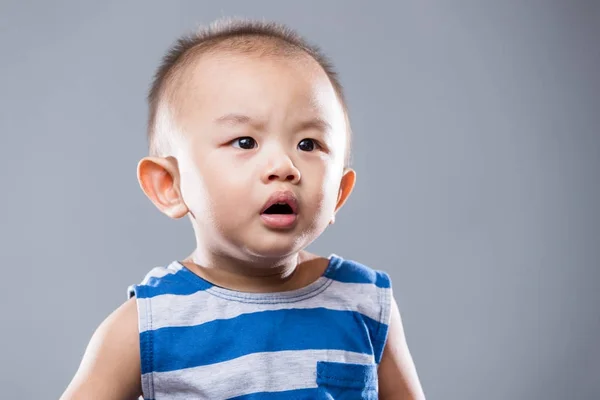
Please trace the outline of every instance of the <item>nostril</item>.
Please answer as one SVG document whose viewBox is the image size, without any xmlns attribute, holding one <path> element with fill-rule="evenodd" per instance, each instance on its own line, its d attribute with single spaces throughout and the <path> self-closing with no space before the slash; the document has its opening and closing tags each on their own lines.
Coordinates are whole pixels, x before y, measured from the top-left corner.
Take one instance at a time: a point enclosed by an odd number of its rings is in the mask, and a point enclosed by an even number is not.
<svg viewBox="0 0 600 400">
<path fill-rule="evenodd" d="M 268 175 L 268 180 L 271 181 L 278 180 L 282 180 L 283 176 L 284 175 L 272 174 L 270 175 Z M 294 174 L 290 174 L 285 177 L 286 182 L 287 181 L 294 181 L 298 179 L 298 176 Z"/>
</svg>

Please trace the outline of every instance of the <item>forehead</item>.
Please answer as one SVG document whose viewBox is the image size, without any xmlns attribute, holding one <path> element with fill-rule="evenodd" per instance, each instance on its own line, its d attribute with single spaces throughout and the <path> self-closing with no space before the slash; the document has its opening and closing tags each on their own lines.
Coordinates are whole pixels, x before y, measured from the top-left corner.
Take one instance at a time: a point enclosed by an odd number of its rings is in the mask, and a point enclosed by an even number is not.
<svg viewBox="0 0 600 400">
<path fill-rule="evenodd" d="M 237 113 L 270 120 L 277 119 L 282 121 L 297 118 L 321 118 L 333 126 L 344 125 L 343 111 L 334 89 L 327 75 L 318 63 L 308 55 L 301 53 L 284 56 L 280 55 L 246 54 L 231 52 L 218 52 L 201 55 L 183 71 L 176 84 L 174 98 L 176 106 L 178 122 L 184 125 L 196 124 L 207 119 L 211 120 L 225 114 Z"/>
</svg>

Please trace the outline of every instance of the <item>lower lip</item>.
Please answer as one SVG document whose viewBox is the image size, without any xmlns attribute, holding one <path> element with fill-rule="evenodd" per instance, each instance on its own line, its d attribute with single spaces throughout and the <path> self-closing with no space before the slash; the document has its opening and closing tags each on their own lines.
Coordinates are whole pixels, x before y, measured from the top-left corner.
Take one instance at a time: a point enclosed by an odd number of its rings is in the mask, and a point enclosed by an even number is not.
<svg viewBox="0 0 600 400">
<path fill-rule="evenodd" d="M 264 223 L 268 226 L 272 228 L 288 228 L 292 226 L 295 222 L 298 216 L 294 214 L 261 214 L 261 218 Z"/>
</svg>

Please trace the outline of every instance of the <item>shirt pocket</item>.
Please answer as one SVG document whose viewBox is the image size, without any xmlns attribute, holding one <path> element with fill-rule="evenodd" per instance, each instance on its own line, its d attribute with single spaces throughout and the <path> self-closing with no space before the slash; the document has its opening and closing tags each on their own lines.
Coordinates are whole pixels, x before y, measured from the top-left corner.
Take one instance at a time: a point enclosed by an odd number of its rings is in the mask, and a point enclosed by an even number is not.
<svg viewBox="0 0 600 400">
<path fill-rule="evenodd" d="M 316 377 L 318 389 L 318 399 L 353 400 L 378 400 L 378 387 L 377 364 L 361 364 L 320 361 L 317 364 L 317 372 Z"/>
</svg>

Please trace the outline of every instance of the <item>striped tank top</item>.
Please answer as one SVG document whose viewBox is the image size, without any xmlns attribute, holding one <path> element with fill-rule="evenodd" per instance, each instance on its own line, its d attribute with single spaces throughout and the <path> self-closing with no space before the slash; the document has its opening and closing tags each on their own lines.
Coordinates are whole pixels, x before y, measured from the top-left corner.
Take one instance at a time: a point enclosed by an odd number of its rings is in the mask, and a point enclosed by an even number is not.
<svg viewBox="0 0 600 400">
<path fill-rule="evenodd" d="M 391 282 L 388 274 L 331 254 L 326 271 L 318 280 L 301 289 L 276 293 L 243 293 L 216 286 L 198 276 L 178 262 L 151 270 L 141 283 L 130 287 L 127 294 L 137 300 L 143 398 L 156 400 L 169 399 L 250 399 L 254 400 L 305 399 L 378 399 L 378 379 L 377 370 L 387 338 L 392 294 Z"/>
</svg>

